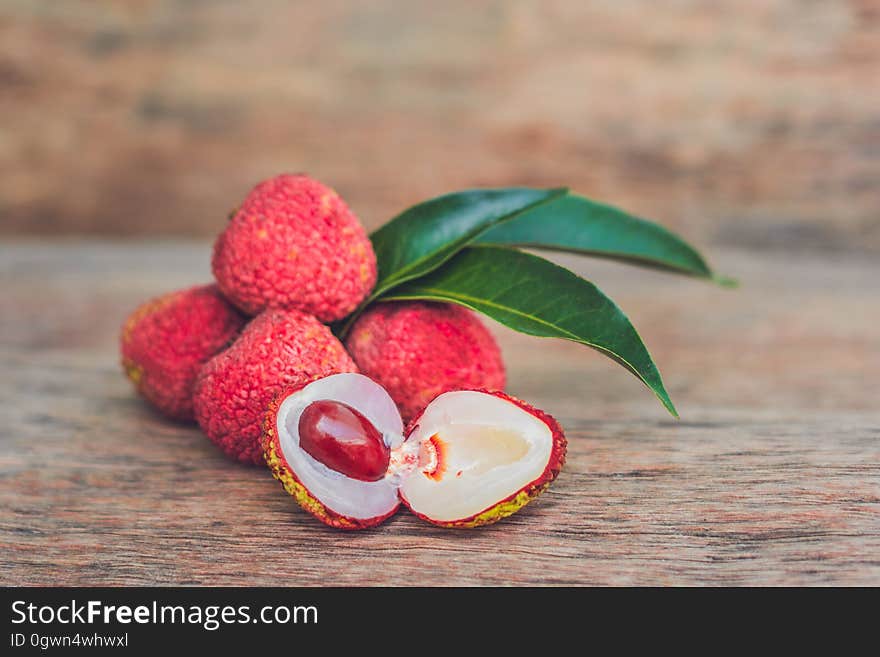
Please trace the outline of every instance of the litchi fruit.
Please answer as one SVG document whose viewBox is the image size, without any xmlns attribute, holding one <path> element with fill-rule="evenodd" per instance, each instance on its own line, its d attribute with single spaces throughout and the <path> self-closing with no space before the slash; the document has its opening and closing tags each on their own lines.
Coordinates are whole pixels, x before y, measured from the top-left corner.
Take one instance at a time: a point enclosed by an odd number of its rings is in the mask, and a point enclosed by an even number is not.
<svg viewBox="0 0 880 657">
<path fill-rule="evenodd" d="M 324 325 L 312 316 L 298 311 L 274 309 L 264 312 L 250 322 L 231 346 L 204 365 L 196 381 L 193 398 L 195 417 L 205 434 L 229 456 L 237 461 L 259 463 L 263 460 L 260 439 L 266 409 L 274 396 L 285 386 L 300 385 L 314 378 L 342 372 L 356 372 L 357 368 L 341 344 Z"/>
<path fill-rule="evenodd" d="M 178 420 L 193 421 L 192 393 L 194 382 L 202 365 L 224 348 L 236 337 L 247 319 L 222 297 L 215 285 L 204 285 L 167 294 L 147 302 L 135 310 L 123 325 L 121 339 L 122 365 L 128 377 L 143 396 L 165 415 Z"/>
<path fill-rule="evenodd" d="M 370 241 L 356 216 L 333 190 L 305 175 L 284 174 L 261 182 L 249 194 L 216 241 L 212 261 L 212 268 L 220 289 L 235 304 L 247 313 L 256 314 L 267 308 L 282 308 L 299 310 L 315 316 L 323 322 L 331 322 L 342 318 L 354 310 L 372 289 L 376 281 L 376 258 Z"/>
<path fill-rule="evenodd" d="M 491 333 L 473 312 L 456 304 L 417 302 L 379 303 L 371 306 L 356 321 L 346 340 L 346 347 L 361 371 L 384 387 L 396 402 L 404 421 L 408 421 L 438 395 L 452 390 L 480 388 L 502 390 L 505 385 L 505 370 L 500 350 Z"/>
<path fill-rule="evenodd" d="M 397 510 L 400 503 L 395 484 L 384 476 L 376 481 L 365 481 L 361 470 L 354 467 L 343 473 L 306 451 L 307 442 L 318 442 L 315 436 L 301 437 L 300 426 L 309 431 L 303 418 L 313 403 L 334 402 L 355 409 L 381 436 L 382 444 L 373 446 L 376 451 L 397 448 L 403 443 L 403 424 L 394 402 L 380 386 L 363 375 L 355 374 L 338 374 L 301 385 L 285 388 L 272 402 L 265 420 L 263 440 L 266 461 L 276 478 L 304 509 L 331 526 L 347 529 L 358 529 L 377 525 Z"/>
<path fill-rule="evenodd" d="M 359 529 L 377 525 L 395 513 L 401 503 L 422 519 L 446 527 L 475 527 L 495 522 L 518 511 L 548 487 L 563 467 L 567 443 L 560 425 L 549 415 L 499 391 L 468 390 L 443 393 L 430 403 L 405 432 L 393 399 L 382 387 L 362 374 L 340 374 L 284 389 L 270 405 L 264 428 L 263 444 L 265 458 L 274 475 L 303 508 L 329 526 L 345 529 Z"/>
<path fill-rule="evenodd" d="M 404 479 L 399 492 L 403 503 L 416 515 L 435 524 L 448 527 L 475 527 L 494 523 L 516 512 L 543 492 L 558 475 L 564 465 L 567 443 L 562 428 L 553 417 L 506 393 L 477 390 L 462 390 L 444 393 L 431 402 L 410 425 L 405 443 L 418 445 L 418 466 L 413 475 Z"/>
</svg>

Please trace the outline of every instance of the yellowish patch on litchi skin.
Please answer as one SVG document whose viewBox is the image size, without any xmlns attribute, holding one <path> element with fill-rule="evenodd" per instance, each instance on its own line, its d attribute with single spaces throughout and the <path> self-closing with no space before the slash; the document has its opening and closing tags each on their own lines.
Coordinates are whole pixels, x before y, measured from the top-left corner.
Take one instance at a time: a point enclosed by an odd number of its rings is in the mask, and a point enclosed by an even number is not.
<svg viewBox="0 0 880 657">
<path fill-rule="evenodd" d="M 123 365 L 124 369 L 128 378 L 133 382 L 136 387 L 140 387 L 143 377 L 143 368 L 136 363 L 130 360 L 124 360 Z"/>
<path fill-rule="evenodd" d="M 372 270 L 365 261 L 366 247 L 363 243 L 358 243 L 350 248 L 351 262 L 360 262 L 358 273 L 360 279 L 363 284 L 371 278 Z"/>
<path fill-rule="evenodd" d="M 476 527 L 494 523 L 513 514 L 530 502 L 541 493 L 549 487 L 549 482 L 544 484 L 529 491 L 522 491 L 512 498 L 478 515 L 462 526 L 465 527 Z"/>
<path fill-rule="evenodd" d="M 363 329 L 353 338 L 357 349 L 364 349 L 372 342 L 373 336 L 372 330 L 367 329 Z"/>
<path fill-rule="evenodd" d="M 287 255 L 287 259 L 289 260 L 293 260 L 297 259 L 298 255 L 298 251 L 296 249 L 292 248 L 288 251 Z"/>
<path fill-rule="evenodd" d="M 495 523 L 515 513 L 548 488 L 550 481 L 539 486 L 523 490 L 513 496 L 469 519 L 462 521 L 446 522 L 435 522 L 434 524 L 450 528 L 474 528 Z"/>
<path fill-rule="evenodd" d="M 123 328 L 122 341 L 127 342 L 130 338 L 131 334 L 136 326 L 143 319 L 147 316 L 157 312 L 177 299 L 178 294 L 169 294 L 144 304 L 138 308 L 130 315 Z"/>
<path fill-rule="evenodd" d="M 268 231 L 264 228 L 262 228 L 257 231 L 256 236 L 259 239 L 267 239 L 268 237 Z"/>
<path fill-rule="evenodd" d="M 322 195 L 320 201 L 320 206 L 322 214 L 330 214 L 334 203 L 338 199 L 338 195 L 331 189 L 329 192 Z"/>
</svg>

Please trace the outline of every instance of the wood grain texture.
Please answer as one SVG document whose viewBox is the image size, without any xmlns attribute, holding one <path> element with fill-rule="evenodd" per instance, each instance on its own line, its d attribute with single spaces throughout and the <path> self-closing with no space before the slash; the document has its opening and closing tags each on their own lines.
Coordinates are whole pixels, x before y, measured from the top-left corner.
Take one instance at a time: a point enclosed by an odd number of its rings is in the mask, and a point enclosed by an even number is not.
<svg viewBox="0 0 880 657">
<path fill-rule="evenodd" d="M 257 11 L 248 4 L 162 0 L 115 3 L 5 1 L 0 6 L 0 223 L 1 233 L 123 235 L 212 235 L 254 182 L 284 170 L 307 171 L 337 188 L 370 227 L 376 227 L 410 204 L 453 190 L 475 186 L 562 185 L 664 222 L 700 242 L 761 248 L 794 246 L 822 250 L 880 251 L 880 99 L 875 89 L 880 58 L 880 7 L 877 0 L 692 0 L 662 4 L 648 0 L 450 0 L 440 3 L 399 0 L 327 0 L 316 4 L 265 0 Z"/>
<path fill-rule="evenodd" d="M 566 258 L 562 261 L 592 278 L 627 310 L 655 355 L 683 418 L 674 422 L 632 376 L 595 353 L 573 344 L 529 338 L 496 328 L 509 362 L 510 390 L 559 417 L 570 440 L 568 465 L 550 490 L 522 512 L 494 526 L 474 531 L 439 530 L 403 512 L 378 529 L 353 534 L 330 530 L 302 512 L 265 470 L 229 463 L 195 428 L 167 423 L 137 399 L 117 364 L 116 334 L 125 315 L 145 297 L 209 278 L 207 244 L 10 243 L 0 248 L 0 584 L 279 584 L 283 585 L 452 584 L 880 584 L 880 416 L 875 399 L 880 377 L 876 262 L 788 255 L 771 259 L 739 251 L 722 251 L 716 260 L 720 270 L 741 277 L 744 286 L 736 292 L 616 264 Z"/>
</svg>

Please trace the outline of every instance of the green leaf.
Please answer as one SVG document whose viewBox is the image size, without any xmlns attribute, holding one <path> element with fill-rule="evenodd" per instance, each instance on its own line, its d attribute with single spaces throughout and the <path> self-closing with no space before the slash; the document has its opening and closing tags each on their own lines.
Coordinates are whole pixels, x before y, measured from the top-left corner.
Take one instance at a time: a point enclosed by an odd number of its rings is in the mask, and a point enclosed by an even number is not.
<svg viewBox="0 0 880 657">
<path fill-rule="evenodd" d="M 714 274 L 700 254 L 679 236 L 659 224 L 627 214 L 621 210 L 577 195 L 567 195 L 524 212 L 511 220 L 490 228 L 477 239 L 478 243 L 521 246 L 565 251 L 605 257 L 709 279 L 726 286 L 736 285 L 736 281 Z"/>
<path fill-rule="evenodd" d="M 407 282 L 384 294 L 379 300 L 384 301 L 421 299 L 456 303 L 480 312 L 513 329 L 534 336 L 563 338 L 590 346 L 621 364 L 645 383 L 655 394 L 671 414 L 677 417 L 677 413 L 663 384 L 659 371 L 637 332 L 623 312 L 593 284 L 566 269 L 537 256 L 509 248 L 490 246 L 477 246 L 464 249 L 439 268 L 424 276 Z"/>
<path fill-rule="evenodd" d="M 378 279 L 372 297 L 376 298 L 384 292 L 405 281 L 419 277 L 437 267 L 486 230 L 496 224 L 565 194 L 565 189 L 544 190 L 525 188 L 470 190 L 444 195 L 411 207 L 375 231 L 371 236 L 378 263 Z"/>
<path fill-rule="evenodd" d="M 437 197 L 411 207 L 382 226 L 370 235 L 377 260 L 378 273 L 377 282 L 372 293 L 353 313 L 333 326 L 333 332 L 342 339 L 363 310 L 385 292 L 404 282 L 426 274 L 442 264 L 487 229 L 518 214 L 565 195 L 568 189 L 500 188 L 502 189 L 466 190 Z"/>
</svg>

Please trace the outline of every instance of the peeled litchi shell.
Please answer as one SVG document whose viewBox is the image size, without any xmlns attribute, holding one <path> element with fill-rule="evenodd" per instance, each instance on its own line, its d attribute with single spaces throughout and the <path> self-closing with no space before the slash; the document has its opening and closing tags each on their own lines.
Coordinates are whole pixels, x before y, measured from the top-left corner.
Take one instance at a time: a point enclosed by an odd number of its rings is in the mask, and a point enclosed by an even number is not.
<svg viewBox="0 0 880 657">
<path fill-rule="evenodd" d="M 316 377 L 299 385 L 286 387 L 278 393 L 270 404 L 265 419 L 262 441 L 265 460 L 274 477 L 302 508 L 322 522 L 334 528 L 349 530 L 365 529 L 380 524 L 397 512 L 397 506 L 384 515 L 369 518 L 351 518 L 335 512 L 327 507 L 314 497 L 296 475 L 287 461 L 281 448 L 277 427 L 277 416 L 281 405 L 287 397 L 297 392 L 313 380 L 321 377 Z"/>
<path fill-rule="evenodd" d="M 452 528 L 472 528 L 492 524 L 515 513 L 542 493 L 556 478 L 564 465 L 567 448 L 567 440 L 560 424 L 550 415 L 519 399 L 499 391 L 485 390 L 476 391 L 490 394 L 513 403 L 545 423 L 551 431 L 553 443 L 549 461 L 540 475 L 518 491 L 481 512 L 470 517 L 449 522 L 438 521 L 413 510 L 402 494 L 401 501 L 413 514 L 435 525 Z M 407 429 L 408 436 L 418 427 L 421 412 L 410 423 Z"/>
<path fill-rule="evenodd" d="M 371 243 L 356 216 L 333 190 L 305 175 L 284 174 L 262 182 L 251 191 L 215 243 L 212 268 L 220 289 L 233 303 L 249 314 L 256 314 L 267 308 L 283 308 L 299 310 L 313 315 L 324 322 L 335 321 L 349 314 L 371 291 L 376 281 L 376 259 Z"/>
<path fill-rule="evenodd" d="M 215 285 L 204 285 L 166 294 L 143 304 L 128 317 L 122 328 L 121 343 L 122 364 L 126 373 L 141 394 L 165 415 L 178 420 L 193 420 L 192 394 L 194 382 L 201 367 L 235 338 L 247 319 L 222 297 Z"/>
<path fill-rule="evenodd" d="M 196 420 L 208 437 L 233 459 L 257 464 L 263 461 L 260 439 L 265 411 L 277 393 L 286 386 L 299 385 L 314 378 L 342 372 L 356 372 L 357 368 L 341 344 L 324 325 L 312 316 L 298 311 L 277 309 L 264 312 L 251 321 L 231 347 L 209 361 L 202 369 L 196 381 L 193 400 Z"/>
<path fill-rule="evenodd" d="M 493 336 L 472 311 L 454 304 L 421 302 L 380 303 L 370 307 L 358 318 L 346 340 L 346 347 L 361 371 L 384 387 L 395 401 L 405 422 L 409 420 L 439 394 L 457 389 L 503 389 L 505 385 L 505 370 L 500 350 Z"/>
</svg>

